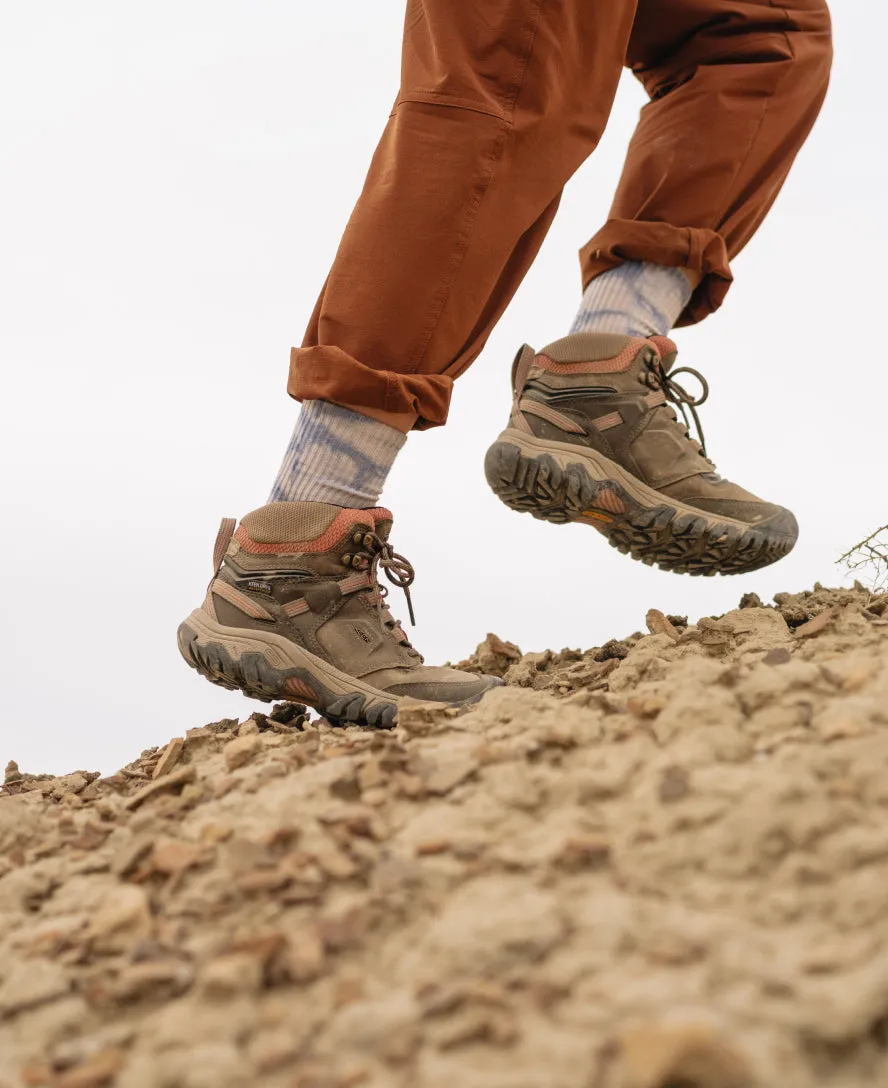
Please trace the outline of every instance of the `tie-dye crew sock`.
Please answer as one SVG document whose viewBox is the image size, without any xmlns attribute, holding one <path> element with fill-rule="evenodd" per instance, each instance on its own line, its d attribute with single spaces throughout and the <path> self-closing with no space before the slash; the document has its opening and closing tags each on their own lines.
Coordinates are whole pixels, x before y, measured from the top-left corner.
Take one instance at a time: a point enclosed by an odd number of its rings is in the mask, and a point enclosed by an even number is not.
<svg viewBox="0 0 888 1088">
<path fill-rule="evenodd" d="M 585 290 L 580 308 L 570 331 L 574 333 L 586 331 L 614 333 L 642 337 L 667 334 L 673 327 L 690 299 L 692 287 L 682 269 L 631 260 L 601 274 L 591 281 Z"/>
<path fill-rule="evenodd" d="M 377 504 L 388 474 L 407 437 L 402 432 L 376 420 L 325 401 L 310 400 L 303 403 L 291 440 L 268 501 L 316 501 L 348 508 L 367 509 Z"/>
</svg>

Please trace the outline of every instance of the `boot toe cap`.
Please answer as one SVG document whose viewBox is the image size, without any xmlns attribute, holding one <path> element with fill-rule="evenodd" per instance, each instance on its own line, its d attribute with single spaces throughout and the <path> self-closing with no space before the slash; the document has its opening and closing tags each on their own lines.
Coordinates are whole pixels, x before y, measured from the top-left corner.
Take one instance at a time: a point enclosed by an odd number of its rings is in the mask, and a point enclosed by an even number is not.
<svg viewBox="0 0 888 1088">
<path fill-rule="evenodd" d="M 755 499 L 745 500 L 718 498 L 707 496 L 685 500 L 690 505 L 711 516 L 728 518 L 746 524 L 749 528 L 765 532 L 769 535 L 796 540 L 799 533 L 799 527 L 793 512 L 779 505 Z"/>
<path fill-rule="evenodd" d="M 799 527 L 796 517 L 790 510 L 780 507 L 775 507 L 775 512 L 763 522 L 755 527 L 770 534 L 795 541 L 799 538 Z"/>
<path fill-rule="evenodd" d="M 434 676 L 426 678 L 419 678 L 387 686 L 386 690 L 391 695 L 427 701 L 448 703 L 452 705 L 466 705 L 476 702 L 489 690 L 503 684 L 503 679 L 489 675 L 475 675 L 452 670 L 453 676 Z"/>
</svg>

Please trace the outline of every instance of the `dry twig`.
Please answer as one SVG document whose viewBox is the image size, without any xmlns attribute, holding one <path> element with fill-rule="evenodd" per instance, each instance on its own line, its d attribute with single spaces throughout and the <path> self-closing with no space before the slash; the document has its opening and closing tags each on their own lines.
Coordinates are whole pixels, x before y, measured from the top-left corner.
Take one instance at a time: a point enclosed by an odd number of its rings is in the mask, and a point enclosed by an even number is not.
<svg viewBox="0 0 888 1088">
<path fill-rule="evenodd" d="M 876 595 L 888 588 L 888 525 L 883 525 L 840 557 L 839 562 L 844 564 L 848 569 L 858 574 L 864 574 L 868 581 L 871 592 Z"/>
</svg>

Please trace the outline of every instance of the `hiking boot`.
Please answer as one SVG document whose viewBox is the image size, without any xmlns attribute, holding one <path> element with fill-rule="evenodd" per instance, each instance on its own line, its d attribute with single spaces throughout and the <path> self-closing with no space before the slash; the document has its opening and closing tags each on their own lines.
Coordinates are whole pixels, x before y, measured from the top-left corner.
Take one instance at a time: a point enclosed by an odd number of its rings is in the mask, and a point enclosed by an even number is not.
<svg viewBox="0 0 888 1088">
<path fill-rule="evenodd" d="M 387 590 L 376 580 L 380 569 L 408 595 L 414 569 L 387 543 L 393 516 L 385 509 L 353 510 L 315 502 L 274 502 L 245 516 L 236 531 L 234 520 L 223 520 L 214 550 L 214 573 L 204 603 L 178 627 L 179 649 L 187 663 L 213 682 L 261 700 L 285 699 L 308 703 L 336 724 L 357 723 L 386 728 L 394 726 L 399 706 L 417 702 L 459 705 L 477 701 L 486 690 L 503 682 L 497 678 L 426 665 L 384 603 Z"/>
<path fill-rule="evenodd" d="M 594 526 L 620 551 L 663 570 L 700 575 L 744 573 L 771 564 L 786 555 L 795 544 L 799 529 L 792 512 L 763 500 L 719 476 L 706 454 L 696 409 L 709 395 L 704 377 L 687 368 L 673 369 L 677 347 L 666 337 L 641 338 L 588 332 L 564 337 L 537 353 L 526 344 L 517 355 L 512 372 L 514 399 L 510 423 L 487 452 L 484 469 L 490 486 L 507 506 L 554 523 L 579 522 Z M 704 393 L 696 400 L 675 379 L 679 373 L 690 373 L 700 381 Z M 690 437 L 688 411 L 693 415 L 701 441 Z M 673 406 L 680 408 L 683 420 L 679 420 Z"/>
</svg>

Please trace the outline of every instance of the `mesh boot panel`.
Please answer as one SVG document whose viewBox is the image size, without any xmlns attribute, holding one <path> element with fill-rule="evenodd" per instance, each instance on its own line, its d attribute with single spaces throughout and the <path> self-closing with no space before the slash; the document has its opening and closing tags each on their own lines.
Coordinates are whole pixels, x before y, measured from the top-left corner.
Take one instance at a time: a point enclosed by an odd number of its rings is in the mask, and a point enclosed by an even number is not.
<svg viewBox="0 0 888 1088">
<path fill-rule="evenodd" d="M 273 502 L 248 514 L 241 520 L 251 539 L 259 543 L 273 543 L 298 540 L 313 540 L 326 531 L 341 512 L 341 508 L 334 505 L 310 502 Z"/>
<path fill-rule="evenodd" d="M 617 357 L 634 339 L 620 334 L 585 332 L 564 337 L 541 349 L 539 353 L 558 363 L 593 362 L 608 360 Z"/>
</svg>

